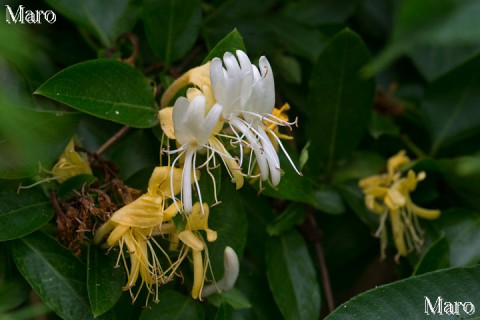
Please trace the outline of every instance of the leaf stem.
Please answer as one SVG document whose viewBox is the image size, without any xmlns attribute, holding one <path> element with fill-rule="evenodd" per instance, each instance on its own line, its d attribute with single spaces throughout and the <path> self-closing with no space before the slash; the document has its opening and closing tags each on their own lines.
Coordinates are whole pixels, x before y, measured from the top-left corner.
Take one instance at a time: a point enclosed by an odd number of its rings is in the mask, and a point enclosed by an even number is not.
<svg viewBox="0 0 480 320">
<path fill-rule="evenodd" d="M 322 240 L 323 234 L 322 230 L 318 228 L 315 216 L 314 217 L 313 207 L 309 206 L 307 208 L 307 219 L 301 227 L 305 238 L 310 241 L 313 242 L 315 250 L 321 278 L 322 286 L 327 304 L 328 314 L 332 312 L 335 308 L 334 298 L 329 277 L 328 269 L 324 255 L 324 252 L 322 244 Z"/>
<path fill-rule="evenodd" d="M 96 157 L 97 156 L 101 155 L 104 152 L 114 143 L 120 138 L 126 134 L 130 128 L 129 126 L 124 126 L 117 132 L 99 148 L 95 153 Z"/>
</svg>

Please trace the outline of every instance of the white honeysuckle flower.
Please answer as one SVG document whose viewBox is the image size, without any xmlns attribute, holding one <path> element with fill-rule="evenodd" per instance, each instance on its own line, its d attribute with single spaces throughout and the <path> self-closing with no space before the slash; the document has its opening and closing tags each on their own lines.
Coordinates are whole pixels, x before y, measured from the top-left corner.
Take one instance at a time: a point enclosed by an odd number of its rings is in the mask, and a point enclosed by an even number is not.
<svg viewBox="0 0 480 320">
<path fill-rule="evenodd" d="M 284 126 L 289 126 L 293 124 L 285 121 L 273 115 L 275 100 L 274 81 L 272 69 L 266 57 L 262 56 L 259 60 L 259 68 L 252 64 L 246 54 L 240 50 L 236 51 L 237 59 L 232 53 L 226 52 L 222 60 L 216 57 L 212 61 L 210 67 L 210 74 L 213 93 L 217 103 L 223 107 L 222 114 L 223 120 L 228 123 L 235 137 L 228 137 L 240 145 L 240 163 L 243 163 L 243 144 L 251 149 L 255 155 L 255 159 L 260 170 L 260 175 L 263 181 L 270 180 L 275 187 L 280 182 L 281 174 L 280 162 L 275 148 L 269 138 L 268 134 L 275 139 L 286 155 L 295 170 L 300 174 L 274 131 L 268 127 L 268 123 Z M 248 174 L 251 174 L 253 157 L 250 157 Z"/>
<path fill-rule="evenodd" d="M 207 113 L 206 99 L 204 95 L 200 94 L 195 96 L 191 101 L 184 97 L 179 97 L 176 101 L 173 108 L 172 116 L 174 136 L 177 142 L 180 147 L 176 150 L 171 151 L 165 150 L 163 151 L 170 154 L 176 153 L 178 154 L 171 164 L 172 169 L 180 158 L 184 157 L 181 193 L 181 200 L 183 204 L 183 209 L 188 213 L 192 212 L 192 184 L 194 184 L 197 190 L 199 201 L 202 202 L 202 198 L 198 181 L 199 179 L 197 168 L 205 166 L 208 171 L 211 160 L 215 163 L 215 155 L 219 155 L 227 168 L 227 170 L 237 185 L 237 189 L 243 185 L 243 177 L 240 173 L 239 167 L 237 161 L 228 152 L 225 148 L 215 136 L 223 107 L 219 104 L 214 104 Z M 196 165 L 197 159 L 197 153 L 206 153 L 207 160 L 199 166 Z"/>
</svg>

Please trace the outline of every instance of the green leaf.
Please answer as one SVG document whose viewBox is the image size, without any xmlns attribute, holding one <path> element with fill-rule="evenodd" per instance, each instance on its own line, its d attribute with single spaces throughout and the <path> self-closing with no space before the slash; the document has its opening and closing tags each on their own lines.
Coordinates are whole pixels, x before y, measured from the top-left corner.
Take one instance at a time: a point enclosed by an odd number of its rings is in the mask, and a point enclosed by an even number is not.
<svg viewBox="0 0 480 320">
<path fill-rule="evenodd" d="M 283 12 L 289 17 L 310 27 L 319 26 L 327 24 L 343 23 L 355 10 L 355 8 L 358 3 L 354 0 L 345 0 L 341 1 L 335 0 L 325 0 L 321 1 L 309 1 L 287 2 Z"/>
<path fill-rule="evenodd" d="M 242 314 L 237 311 L 229 305 L 225 303 L 224 303 L 219 306 L 219 307 L 217 312 L 215 316 L 215 320 L 242 320 L 247 318 Z"/>
<path fill-rule="evenodd" d="M 50 202 L 45 196 L 40 187 L 24 189 L 17 193 L 19 185 L 19 181 L 10 181 L 0 180 L 0 241 L 10 240 L 22 237 L 27 235 L 38 229 L 47 223 L 52 217 L 54 213 Z"/>
<path fill-rule="evenodd" d="M 125 282 L 125 277 L 124 270 L 121 268 L 115 267 L 117 263 L 117 257 L 114 252 L 107 254 L 102 250 L 95 246 L 89 246 L 87 266 L 87 284 L 88 294 L 91 305 L 92 311 L 95 317 L 103 314 L 112 308 L 120 298 L 123 291 L 122 289 Z"/>
<path fill-rule="evenodd" d="M 306 245 L 301 236 L 293 229 L 290 233 L 285 233 L 279 237 L 273 237 L 268 240 L 266 252 L 267 272 L 268 281 L 275 300 L 279 308 L 285 319 L 318 319 L 320 314 L 320 290 L 317 279 L 315 269 Z"/>
<path fill-rule="evenodd" d="M 221 279 L 223 275 L 224 255 L 225 246 L 229 246 L 234 249 L 239 258 L 242 256 L 246 241 L 248 228 L 245 210 L 239 194 L 235 189 L 234 185 L 227 179 L 223 179 L 219 197 L 221 203 L 211 208 L 209 218 L 209 227 L 217 232 L 218 236 L 216 241 L 208 244 L 209 256 L 213 273 L 216 279 Z"/>
<path fill-rule="evenodd" d="M 448 308 L 446 302 L 470 302 L 475 306 L 480 305 L 480 296 L 472 293 L 480 292 L 480 267 L 473 268 L 452 268 L 412 277 L 373 289 L 356 296 L 347 302 L 339 306 L 335 311 L 325 318 L 326 320 L 347 319 L 420 319 L 429 318 L 435 315 L 443 319 L 461 318 L 465 319 L 470 318 L 469 314 L 465 313 L 463 308 L 459 307 L 460 318 L 445 312 Z M 439 311 L 435 303 L 440 296 L 443 300 L 443 309 Z M 429 315 L 425 314 L 427 307 L 426 297 L 428 298 L 435 313 L 428 309 Z"/>
<path fill-rule="evenodd" d="M 364 195 L 358 186 L 356 182 L 346 182 L 336 186 L 339 192 L 343 199 L 349 206 L 354 212 L 360 220 L 372 230 L 376 230 L 379 224 L 379 220 L 378 216 L 368 210 L 365 204 Z"/>
<path fill-rule="evenodd" d="M 180 59 L 189 51 L 197 39 L 201 18 L 201 2 L 198 0 L 163 0 L 159 1 L 153 0 L 145 0 L 143 3 L 143 18 L 146 36 L 149 42 L 156 55 L 165 62 L 167 66 L 173 61 Z"/>
<path fill-rule="evenodd" d="M 448 268 L 450 267 L 450 261 L 449 256 L 450 256 L 448 240 L 443 236 L 434 242 L 422 256 L 417 264 L 413 273 L 413 275 L 418 275 L 437 270 Z"/>
<path fill-rule="evenodd" d="M 323 185 L 314 192 L 314 196 L 316 200 L 315 208 L 326 213 L 337 215 L 345 213 L 345 207 L 341 197 L 336 189 L 331 186 L 327 185 Z"/>
<path fill-rule="evenodd" d="M 112 60 L 100 59 L 80 63 L 69 67 L 61 71 L 45 82 L 35 93 L 45 96 L 59 102 L 64 103 L 80 111 L 105 119 L 134 127 L 145 128 L 151 127 L 157 124 L 157 112 L 154 106 L 153 88 L 149 85 L 149 80 L 139 71 L 124 63 Z"/>
<path fill-rule="evenodd" d="M 24 281 L 14 279 L 1 283 L 0 290 L 0 316 L 4 314 L 5 312 L 16 308 L 26 301 L 31 290 L 27 283 Z"/>
<path fill-rule="evenodd" d="M 480 215 L 476 212 L 465 209 L 448 209 L 450 210 L 443 211 L 439 220 L 435 221 L 440 230 L 444 231 L 450 250 L 450 260 L 451 266 L 471 266 L 480 263 Z"/>
<path fill-rule="evenodd" d="M 306 214 L 306 210 L 305 206 L 299 203 L 294 202 L 289 205 L 282 213 L 282 214 L 276 217 L 273 221 L 268 224 L 266 229 L 269 236 L 277 236 L 283 233 L 292 229 L 296 226 L 302 224 L 305 218 Z"/>
<path fill-rule="evenodd" d="M 19 107 L 23 103 L 9 100 L 4 96 L 0 95 L 0 178 L 11 179 L 17 179 L 31 177 L 39 173 L 39 166 L 46 169 L 51 167 L 58 158 L 74 133 L 78 124 L 79 118 L 79 114 L 66 112 L 45 112 Z"/>
<path fill-rule="evenodd" d="M 480 44 L 472 44 L 474 45 L 454 46 L 455 47 L 447 46 L 436 46 L 432 45 L 428 46 L 420 46 L 413 49 L 409 54 L 414 63 L 423 75 L 428 81 L 432 81 L 463 63 L 480 51 Z"/>
<path fill-rule="evenodd" d="M 365 80 L 360 77 L 359 71 L 369 60 L 369 54 L 360 36 L 347 29 L 338 33 L 326 46 L 320 54 L 312 72 L 310 80 L 310 108 L 308 112 L 309 120 L 306 125 L 307 135 L 311 142 L 310 149 L 316 151 L 309 154 L 309 165 L 316 174 L 326 171 L 330 173 L 336 160 L 349 155 L 357 146 L 368 124 L 373 105 L 374 89 L 374 79 Z"/>
<path fill-rule="evenodd" d="M 45 234 L 40 232 L 36 232 L 26 237 L 10 242 L 9 247 L 15 262 L 19 270 L 45 304 L 58 314 L 60 317 L 68 319 L 94 319 L 89 304 L 86 285 L 86 270 L 85 265 L 68 250 L 59 244 L 56 240 Z"/>
<path fill-rule="evenodd" d="M 480 103 L 480 98 L 477 93 L 480 89 L 480 77 L 478 72 L 471 72 L 476 70 L 480 70 L 480 55 L 478 55 L 468 62 L 445 75 L 434 82 L 428 87 L 425 94 L 425 98 L 422 104 L 429 125 L 431 129 L 432 141 L 431 154 L 435 154 L 440 149 L 445 146 L 458 142 L 463 138 L 467 137 L 480 132 L 480 110 L 478 106 Z"/>
<path fill-rule="evenodd" d="M 83 1 L 67 0 L 45 0 L 57 13 L 57 11 L 80 26 L 97 36 L 105 47 L 109 47 L 119 35 L 132 29 L 140 12 L 139 1 L 133 0 L 119 0 L 114 3 L 102 1 L 90 0 Z"/>
<path fill-rule="evenodd" d="M 241 50 L 247 52 L 241 35 L 236 28 L 216 44 L 214 48 L 210 50 L 210 51 L 203 61 L 205 63 L 211 60 L 216 57 L 223 58 L 224 53 L 229 52 L 233 52 L 233 53 L 237 50 Z"/>
<path fill-rule="evenodd" d="M 476 45 L 480 36 L 480 30 L 477 19 L 480 14 L 480 2 L 473 0 L 460 1 L 452 0 L 439 1 L 431 0 L 407 0 L 402 2 L 394 29 L 393 35 L 388 46 L 373 61 L 365 70 L 366 74 L 371 75 L 383 68 L 401 55 L 409 52 L 418 46 L 433 45 L 446 47 L 453 46 Z"/>
<path fill-rule="evenodd" d="M 204 310 L 200 304 L 194 300 L 175 291 L 167 290 L 159 293 L 159 303 L 150 305 L 151 308 L 144 309 L 140 316 L 140 320 L 160 320 L 183 319 L 200 320 L 205 318 Z"/>
<path fill-rule="evenodd" d="M 236 310 L 239 309 L 251 308 L 252 307 L 248 299 L 244 296 L 242 292 L 235 288 L 233 288 L 225 292 L 220 292 L 208 297 L 208 301 L 218 307 L 222 305 L 227 304 Z"/>
</svg>

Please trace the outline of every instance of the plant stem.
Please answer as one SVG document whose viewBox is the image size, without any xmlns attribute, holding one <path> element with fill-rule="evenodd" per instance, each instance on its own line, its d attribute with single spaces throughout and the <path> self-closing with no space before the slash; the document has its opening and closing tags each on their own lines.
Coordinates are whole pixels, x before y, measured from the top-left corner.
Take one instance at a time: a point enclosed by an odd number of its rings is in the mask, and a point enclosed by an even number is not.
<svg viewBox="0 0 480 320">
<path fill-rule="evenodd" d="M 335 305 L 332 291 L 330 282 L 328 269 L 326 264 L 322 242 L 323 232 L 318 228 L 315 216 L 314 217 L 313 207 L 309 206 L 307 208 L 307 219 L 302 227 L 304 235 L 309 241 L 313 242 L 316 254 L 318 266 L 320 271 L 320 275 L 323 289 L 325 297 L 327 303 L 328 313 L 330 313 L 335 309 Z"/>
<path fill-rule="evenodd" d="M 95 155 L 98 156 L 102 154 L 104 152 L 114 143 L 120 138 L 127 133 L 130 128 L 129 126 L 125 126 L 122 128 L 117 132 L 107 141 L 95 152 Z"/>
</svg>

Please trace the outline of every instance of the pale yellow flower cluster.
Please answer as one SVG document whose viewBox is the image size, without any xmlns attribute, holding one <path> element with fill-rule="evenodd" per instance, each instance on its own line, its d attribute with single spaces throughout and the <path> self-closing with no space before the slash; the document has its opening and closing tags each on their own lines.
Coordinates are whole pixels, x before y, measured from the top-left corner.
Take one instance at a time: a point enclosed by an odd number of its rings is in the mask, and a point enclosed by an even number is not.
<svg viewBox="0 0 480 320">
<path fill-rule="evenodd" d="M 402 167 L 410 163 L 410 159 L 406 155 L 403 150 L 389 159 L 387 165 L 387 173 L 373 176 L 365 178 L 359 181 L 359 185 L 365 195 L 365 203 L 368 209 L 380 216 L 380 224 L 376 234 L 381 240 L 381 249 L 382 257 L 384 257 L 388 240 L 388 236 L 385 224 L 388 219 L 390 221 L 394 242 L 398 252 L 397 258 L 400 256 L 405 256 L 415 248 L 418 252 L 423 244 L 422 232 L 417 217 L 430 220 L 438 218 L 440 214 L 440 210 L 431 210 L 419 207 L 412 202 L 410 193 L 415 190 L 418 182 L 424 180 L 427 175 L 423 171 L 416 174 L 413 170 L 409 170 L 405 176 L 402 172 Z"/>
</svg>

